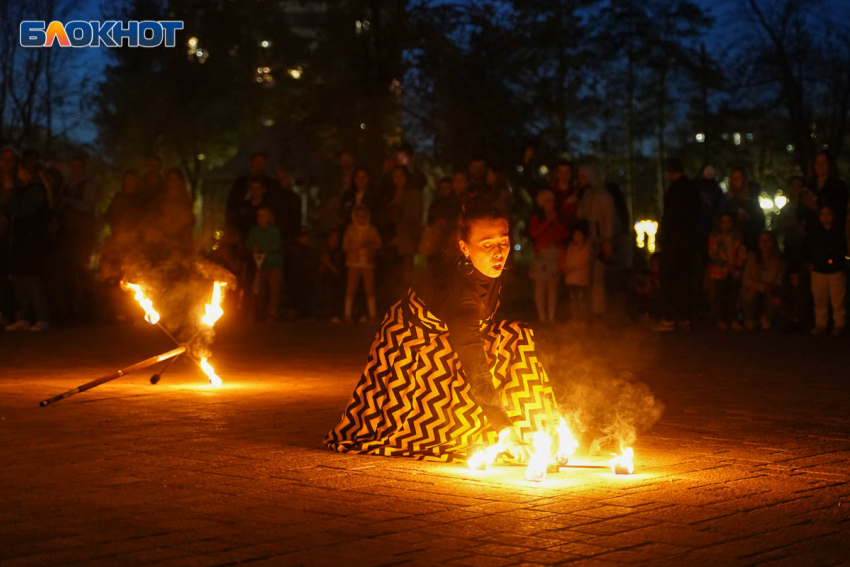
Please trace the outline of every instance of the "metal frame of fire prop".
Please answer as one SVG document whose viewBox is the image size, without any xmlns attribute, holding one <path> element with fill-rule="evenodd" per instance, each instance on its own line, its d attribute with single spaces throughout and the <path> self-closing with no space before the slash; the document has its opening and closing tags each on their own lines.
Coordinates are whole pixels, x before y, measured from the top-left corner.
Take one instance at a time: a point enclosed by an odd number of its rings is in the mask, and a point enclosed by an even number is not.
<svg viewBox="0 0 850 567">
<path fill-rule="evenodd" d="M 157 384 L 160 380 L 162 375 L 179 357 L 186 355 L 202 370 L 207 377 L 210 385 L 217 387 L 222 385 L 222 380 L 216 373 L 205 356 L 199 359 L 192 354 L 191 347 L 201 334 L 204 328 L 212 328 L 223 314 L 221 304 L 223 297 L 223 289 L 227 283 L 215 281 L 213 289 L 211 302 L 205 306 L 205 314 L 201 317 L 201 321 L 204 326 L 187 341 L 181 342 L 160 323 L 160 315 L 154 308 L 152 300 L 147 297 L 141 286 L 135 284 L 121 281 L 122 289 L 133 291 L 136 300 L 145 312 L 145 319 L 150 325 L 155 325 L 176 344 L 176 348 L 121 369 L 109 375 L 97 379 L 40 402 L 40 406 L 44 407 L 123 376 L 149 368 L 161 362 L 167 363 L 149 379 L 151 384 Z"/>
<path fill-rule="evenodd" d="M 616 455 L 605 464 L 587 464 L 571 463 L 570 460 L 580 444 L 572 434 L 565 419 L 561 417 L 554 436 L 558 446 L 554 446 L 553 436 L 545 431 L 535 431 L 532 440 L 532 453 L 526 468 L 525 479 L 534 482 L 542 482 L 549 473 L 556 473 L 563 469 L 600 469 L 609 470 L 618 475 L 631 475 L 634 471 L 633 457 L 635 453 L 631 447 L 626 447 L 620 455 Z M 504 459 L 507 464 L 511 464 L 511 451 L 508 442 L 509 429 L 505 429 L 501 432 L 497 443 L 473 453 L 467 460 L 468 467 L 473 470 L 486 470 L 491 468 L 497 460 Z"/>
</svg>

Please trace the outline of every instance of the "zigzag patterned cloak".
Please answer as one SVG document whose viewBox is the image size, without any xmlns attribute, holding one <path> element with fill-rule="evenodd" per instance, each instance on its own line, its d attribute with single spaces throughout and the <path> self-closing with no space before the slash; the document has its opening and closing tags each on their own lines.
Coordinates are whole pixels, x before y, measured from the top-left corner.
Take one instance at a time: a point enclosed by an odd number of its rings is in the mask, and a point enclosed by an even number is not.
<svg viewBox="0 0 850 567">
<path fill-rule="evenodd" d="M 422 299 L 412 288 L 405 297 L 390 308 L 373 343 L 366 366 L 338 425 L 328 433 L 324 443 L 334 451 L 444 461 L 464 459 L 471 446 L 496 443 L 497 435 L 470 394 L 470 385 L 458 358 L 450 343 L 447 325 L 429 310 Z M 524 441 L 530 443 L 533 432 L 555 426 L 559 416 L 554 396 L 546 374 L 535 353 L 532 330 L 524 323 L 493 320 L 494 309 L 480 326 L 493 383 L 513 425 Z"/>
</svg>

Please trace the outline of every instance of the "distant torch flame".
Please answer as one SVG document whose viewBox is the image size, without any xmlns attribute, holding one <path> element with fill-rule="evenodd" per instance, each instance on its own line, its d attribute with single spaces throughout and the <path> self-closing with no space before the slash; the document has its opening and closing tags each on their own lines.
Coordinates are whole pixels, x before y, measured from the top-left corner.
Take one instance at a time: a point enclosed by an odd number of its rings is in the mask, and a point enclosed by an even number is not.
<svg viewBox="0 0 850 567">
<path fill-rule="evenodd" d="M 200 359 L 200 364 L 203 370 L 208 376 L 210 385 L 217 387 L 219 387 L 222 385 L 222 381 L 220 377 L 216 374 L 212 366 L 208 362 L 206 357 Z"/>
<path fill-rule="evenodd" d="M 160 319 L 159 313 L 154 309 L 152 301 L 145 294 L 141 286 L 123 281 L 121 283 L 122 289 L 134 291 L 135 299 L 144 310 L 145 312 L 145 320 L 151 324 L 157 324 Z"/>
<path fill-rule="evenodd" d="M 636 243 L 638 248 L 642 248 L 646 247 L 650 253 L 654 253 L 656 249 L 656 244 L 655 239 L 658 228 L 658 223 L 651 220 L 642 220 L 635 223 L 634 227 L 636 232 Z"/>
<path fill-rule="evenodd" d="M 575 451 L 578 447 L 579 443 L 573 436 L 563 417 L 561 417 L 559 425 L 557 429 L 559 444 L 556 460 L 558 464 L 566 464 Z"/>
<path fill-rule="evenodd" d="M 551 458 L 551 450 L 552 440 L 549 434 L 544 431 L 536 431 L 532 439 L 532 445 L 535 451 L 530 458 L 528 466 L 526 470 L 525 478 L 530 481 L 539 482 L 545 479 L 547 471 Z"/>
<path fill-rule="evenodd" d="M 215 282 L 214 285 L 211 302 L 205 306 L 206 313 L 202 318 L 202 322 L 210 327 L 214 326 L 217 321 L 223 314 L 223 310 L 221 306 L 222 296 L 222 289 L 227 283 Z"/>
<path fill-rule="evenodd" d="M 631 447 L 627 447 L 623 451 L 622 455 L 613 457 L 608 463 L 612 470 L 616 474 L 632 474 L 634 470 L 634 466 L 633 462 L 634 452 Z"/>
<path fill-rule="evenodd" d="M 506 443 L 509 432 L 508 428 L 502 430 L 499 435 L 499 439 L 497 443 L 486 448 L 478 451 L 467 460 L 467 464 L 470 469 L 477 470 L 485 470 L 491 466 L 499 454 L 504 452 L 508 449 Z"/>
</svg>

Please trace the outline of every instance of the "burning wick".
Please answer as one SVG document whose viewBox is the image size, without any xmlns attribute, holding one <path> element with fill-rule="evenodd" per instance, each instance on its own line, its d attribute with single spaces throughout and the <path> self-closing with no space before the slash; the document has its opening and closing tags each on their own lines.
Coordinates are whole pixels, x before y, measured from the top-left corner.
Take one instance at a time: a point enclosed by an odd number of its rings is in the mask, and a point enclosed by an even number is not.
<svg viewBox="0 0 850 567">
<path fill-rule="evenodd" d="M 497 443 L 486 448 L 478 451 L 467 460 L 468 467 L 473 470 L 486 470 L 491 466 L 499 454 L 504 452 L 508 449 L 506 444 L 509 433 L 509 429 L 505 428 L 499 433 L 499 439 Z"/>
<path fill-rule="evenodd" d="M 226 286 L 226 283 L 215 281 L 210 304 L 205 305 L 205 314 L 202 318 L 202 322 L 210 327 L 214 326 L 217 321 L 224 313 L 221 304 L 223 294 L 222 293 L 222 287 Z"/>
<path fill-rule="evenodd" d="M 200 364 L 203 370 L 208 376 L 210 385 L 215 387 L 219 387 L 222 385 L 222 381 L 220 377 L 216 374 L 212 366 L 208 362 L 206 357 L 200 359 Z"/>
<path fill-rule="evenodd" d="M 545 431 L 537 431 L 534 435 L 532 441 L 534 452 L 529 461 L 525 476 L 526 480 L 540 482 L 546 478 L 547 471 L 551 457 L 551 449 L 552 439 Z"/>
<path fill-rule="evenodd" d="M 623 450 L 622 456 L 616 456 L 610 460 L 608 464 L 611 468 L 613 473 L 623 475 L 632 474 L 634 470 L 633 458 L 634 452 L 631 447 L 628 447 Z"/>
<path fill-rule="evenodd" d="M 141 286 L 124 281 L 120 282 L 123 290 L 133 290 L 135 295 L 136 300 L 145 311 L 145 319 L 148 323 L 156 325 L 160 319 L 159 313 L 155 310 L 151 299 L 146 296 Z"/>
</svg>

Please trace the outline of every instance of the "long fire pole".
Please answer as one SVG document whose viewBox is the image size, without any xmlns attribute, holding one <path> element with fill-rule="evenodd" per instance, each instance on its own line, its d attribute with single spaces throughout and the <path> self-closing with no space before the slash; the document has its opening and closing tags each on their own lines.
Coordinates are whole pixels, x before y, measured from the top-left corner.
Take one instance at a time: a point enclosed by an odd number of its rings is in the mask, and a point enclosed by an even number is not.
<svg viewBox="0 0 850 567">
<path fill-rule="evenodd" d="M 128 374 L 142 370 L 158 363 L 181 355 L 186 353 L 187 349 L 186 345 L 181 345 L 165 353 L 160 354 L 119 370 L 111 374 L 86 383 L 80 386 L 53 397 L 47 399 L 40 402 L 40 406 L 43 407 L 67 398 Z"/>
</svg>

